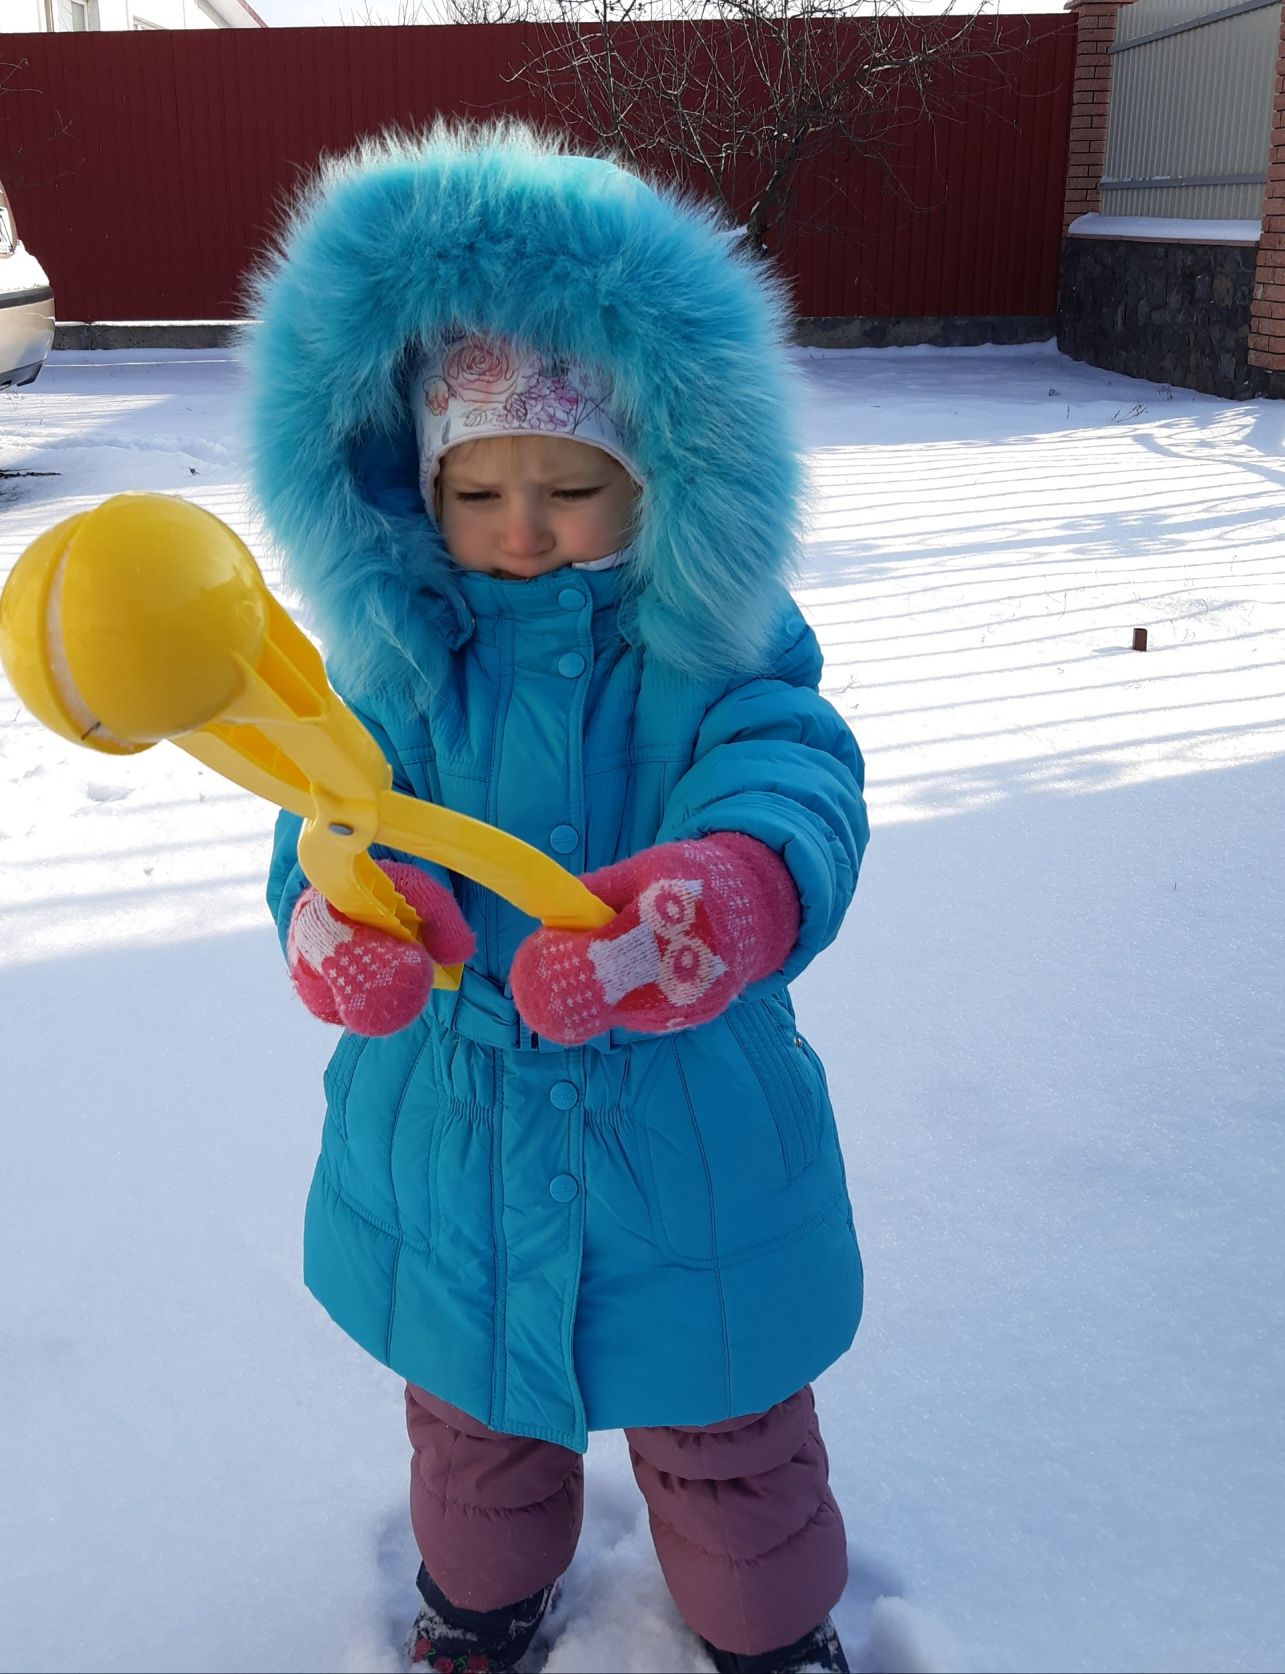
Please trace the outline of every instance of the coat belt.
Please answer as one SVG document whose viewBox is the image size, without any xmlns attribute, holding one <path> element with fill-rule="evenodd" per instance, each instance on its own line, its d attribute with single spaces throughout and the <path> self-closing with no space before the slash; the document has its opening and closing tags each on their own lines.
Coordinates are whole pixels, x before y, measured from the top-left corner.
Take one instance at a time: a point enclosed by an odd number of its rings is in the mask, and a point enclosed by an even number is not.
<svg viewBox="0 0 1285 1674">
<path fill-rule="evenodd" d="M 569 1048 L 532 1033 L 522 1021 L 510 995 L 486 977 L 466 966 L 463 970 L 460 986 L 456 991 L 434 989 L 430 1005 L 431 1015 L 440 1026 L 487 1046 L 519 1052 L 563 1053 Z M 605 1053 L 633 1044 L 656 1043 L 657 1034 L 617 1028 L 590 1039 L 584 1049 Z M 756 985 L 734 1004 L 741 1004 L 746 997 L 765 998 L 772 990 L 785 988 L 778 975 Z"/>
</svg>

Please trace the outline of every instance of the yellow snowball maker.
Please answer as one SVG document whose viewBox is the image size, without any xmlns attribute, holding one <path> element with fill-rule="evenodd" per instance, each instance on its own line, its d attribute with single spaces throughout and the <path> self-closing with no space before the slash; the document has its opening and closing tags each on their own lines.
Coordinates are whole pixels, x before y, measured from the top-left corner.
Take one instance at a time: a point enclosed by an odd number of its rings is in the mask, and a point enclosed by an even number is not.
<svg viewBox="0 0 1285 1674">
<path fill-rule="evenodd" d="M 22 703 L 52 731 L 107 754 L 133 754 L 166 738 L 222 775 L 305 819 L 297 849 L 303 872 L 340 912 L 408 940 L 419 934 L 419 918 L 366 851 L 375 841 L 442 864 L 494 891 L 548 926 L 587 929 L 605 925 L 614 913 L 556 861 L 491 825 L 393 791 L 390 767 L 372 736 L 330 688 L 319 653 L 269 591 L 249 550 L 219 518 L 179 498 L 129 492 L 62 522 L 38 538 L 19 558 L 0 597 L 0 661 Z M 438 971 L 439 986 L 458 987 L 459 967 Z"/>
</svg>

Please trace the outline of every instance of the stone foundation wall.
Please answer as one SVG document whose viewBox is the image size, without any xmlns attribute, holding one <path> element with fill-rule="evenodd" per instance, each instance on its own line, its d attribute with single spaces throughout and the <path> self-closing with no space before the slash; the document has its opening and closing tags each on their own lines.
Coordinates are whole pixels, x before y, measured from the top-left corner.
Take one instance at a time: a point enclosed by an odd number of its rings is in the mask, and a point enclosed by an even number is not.
<svg viewBox="0 0 1285 1674">
<path fill-rule="evenodd" d="M 1059 292 L 1058 346 L 1066 355 L 1119 373 L 1232 398 L 1285 394 L 1280 377 L 1249 364 L 1249 336 L 1257 251 L 1255 246 L 1070 238 L 1063 240 Z"/>
</svg>

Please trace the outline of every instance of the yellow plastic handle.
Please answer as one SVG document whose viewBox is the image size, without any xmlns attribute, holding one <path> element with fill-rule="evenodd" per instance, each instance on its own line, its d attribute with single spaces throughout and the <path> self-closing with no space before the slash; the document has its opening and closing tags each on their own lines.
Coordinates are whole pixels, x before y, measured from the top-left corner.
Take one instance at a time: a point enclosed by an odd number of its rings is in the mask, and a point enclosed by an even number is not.
<svg viewBox="0 0 1285 1674">
<path fill-rule="evenodd" d="M 51 730 L 102 752 L 130 755 L 166 738 L 237 784 L 303 817 L 298 856 L 304 873 L 339 911 L 408 940 L 418 935 L 420 920 L 366 851 L 376 841 L 442 864 L 497 893 L 549 926 L 590 930 L 609 922 L 615 913 L 552 858 L 493 826 L 393 791 L 390 767 L 372 736 L 330 688 L 319 653 L 268 590 L 249 550 L 221 519 L 178 498 L 126 493 L 53 527 L 22 553 L 0 597 L 0 661 L 22 703 Z M 458 969 L 438 972 L 441 985 L 458 986 Z"/>
</svg>

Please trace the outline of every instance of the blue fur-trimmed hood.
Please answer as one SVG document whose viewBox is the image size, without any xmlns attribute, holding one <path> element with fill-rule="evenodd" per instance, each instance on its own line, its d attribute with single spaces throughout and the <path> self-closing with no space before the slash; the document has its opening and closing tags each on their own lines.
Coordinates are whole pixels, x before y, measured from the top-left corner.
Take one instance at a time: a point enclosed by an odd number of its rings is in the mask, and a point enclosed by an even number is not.
<svg viewBox="0 0 1285 1674">
<path fill-rule="evenodd" d="M 247 341 L 253 485 L 270 531 L 285 552 L 287 577 L 309 603 L 338 681 L 352 694 L 381 688 L 416 699 L 443 682 L 448 654 L 470 631 L 454 568 L 418 495 L 416 441 L 404 388 L 411 357 L 450 325 L 537 346 L 609 369 L 645 484 L 628 580 L 627 631 L 671 667 L 700 676 L 754 671 L 762 663 L 795 549 L 800 484 L 794 441 L 795 384 L 785 356 L 786 307 L 775 281 L 738 251 L 711 213 L 603 161 L 576 156 L 518 126 L 381 139 L 327 164 L 297 206 L 276 254 L 252 282 L 257 325 Z"/>
</svg>

